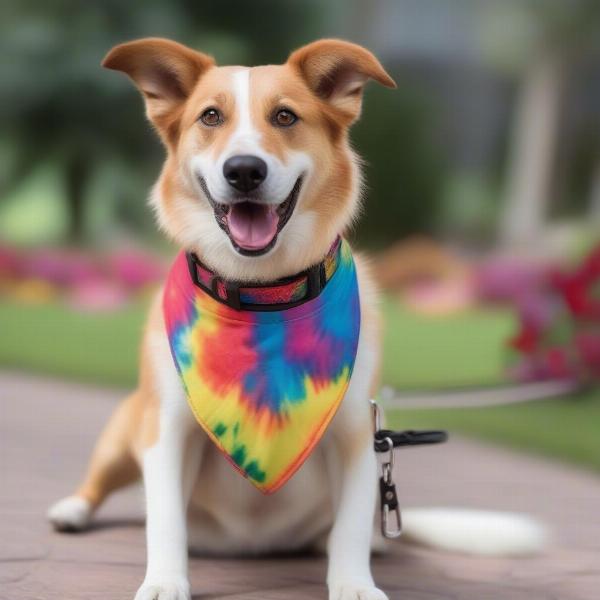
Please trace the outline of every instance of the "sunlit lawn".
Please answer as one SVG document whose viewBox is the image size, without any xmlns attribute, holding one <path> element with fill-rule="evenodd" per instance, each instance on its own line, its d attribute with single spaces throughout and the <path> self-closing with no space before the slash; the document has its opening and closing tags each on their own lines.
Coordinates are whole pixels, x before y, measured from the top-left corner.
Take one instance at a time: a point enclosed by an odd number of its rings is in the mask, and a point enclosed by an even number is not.
<svg viewBox="0 0 600 600">
<path fill-rule="evenodd" d="M 145 306 L 141 303 L 115 313 L 91 314 L 75 312 L 62 305 L 22 306 L 4 301 L 0 303 L 0 365 L 52 374 L 90 382 L 129 387 L 135 383 L 139 340 L 143 326 Z M 388 299 L 383 306 L 386 319 L 383 374 L 384 382 L 398 388 L 434 388 L 477 385 L 494 385 L 502 382 L 506 356 L 504 342 L 514 326 L 510 315 L 502 311 L 472 311 L 447 318 L 429 318 L 415 315 Z M 546 401 L 515 406 L 478 409 L 395 411 L 390 415 L 393 425 L 399 427 L 442 427 L 488 440 L 540 452 L 600 470 L 600 393 L 589 393 L 579 398 Z"/>
<path fill-rule="evenodd" d="M 454 386 L 485 385 L 497 384 L 503 381 L 506 362 L 506 340 L 512 333 L 515 327 L 512 315 L 506 310 L 473 310 L 448 317 L 428 317 L 403 309 L 398 303 L 388 299 L 382 304 L 385 316 L 383 382 L 398 388 L 432 388 Z"/>
<path fill-rule="evenodd" d="M 0 365 L 4 365 L 67 377 L 83 381 L 122 386 L 130 386 L 135 382 L 139 340 L 144 320 L 144 309 L 139 304 L 117 312 L 93 314 L 74 311 L 60 304 L 52 304 L 19 306 L 13 303 L 1 302 L 0 307 Z"/>
<path fill-rule="evenodd" d="M 496 442 L 550 456 L 591 468 L 600 472 L 600 390 L 595 390 L 574 397 L 532 402 L 516 405 L 472 409 L 420 410 L 395 410 L 389 415 L 391 426 L 398 429 L 417 428 L 443 428 L 451 432 L 458 432 L 479 438 L 489 442 Z"/>
<path fill-rule="evenodd" d="M 388 301 L 384 306 L 386 317 L 384 381 L 399 388 L 435 388 L 447 386 L 490 385 L 502 383 L 507 359 L 505 341 L 514 329 L 514 323 L 511 314 L 499 311 L 474 311 L 442 319 L 417 316 Z M 391 425 L 396 428 L 442 428 L 544 454 L 590 467 L 600 472 L 600 392 L 596 390 L 576 397 L 532 402 L 518 405 L 472 409 L 428 410 L 395 410 L 389 416 Z"/>
</svg>

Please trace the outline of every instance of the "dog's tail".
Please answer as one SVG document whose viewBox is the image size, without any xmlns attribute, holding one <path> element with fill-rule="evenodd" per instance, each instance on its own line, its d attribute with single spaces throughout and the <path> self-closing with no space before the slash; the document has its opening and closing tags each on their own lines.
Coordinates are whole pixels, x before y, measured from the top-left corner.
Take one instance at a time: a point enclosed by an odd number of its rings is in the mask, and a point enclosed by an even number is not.
<svg viewBox="0 0 600 600">
<path fill-rule="evenodd" d="M 415 508 L 402 511 L 404 537 L 407 541 L 438 549 L 467 554 L 486 556 L 517 556 L 537 554 L 542 551 L 548 540 L 548 533 L 545 527 L 530 517 L 521 514 L 451 508 Z"/>
</svg>

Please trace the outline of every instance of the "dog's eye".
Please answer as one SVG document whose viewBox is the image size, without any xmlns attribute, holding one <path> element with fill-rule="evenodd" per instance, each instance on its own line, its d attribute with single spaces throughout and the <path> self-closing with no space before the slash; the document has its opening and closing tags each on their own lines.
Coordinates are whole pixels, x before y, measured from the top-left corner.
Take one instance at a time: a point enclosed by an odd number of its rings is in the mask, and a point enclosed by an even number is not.
<svg viewBox="0 0 600 600">
<path fill-rule="evenodd" d="M 219 125 L 224 121 L 221 114 L 217 109 L 213 108 L 209 108 L 204 111 L 200 117 L 200 121 L 205 125 L 212 127 Z"/>
<path fill-rule="evenodd" d="M 281 127 L 288 127 L 294 124 L 299 118 L 290 110 L 286 109 L 280 109 L 274 116 L 274 124 Z"/>
</svg>

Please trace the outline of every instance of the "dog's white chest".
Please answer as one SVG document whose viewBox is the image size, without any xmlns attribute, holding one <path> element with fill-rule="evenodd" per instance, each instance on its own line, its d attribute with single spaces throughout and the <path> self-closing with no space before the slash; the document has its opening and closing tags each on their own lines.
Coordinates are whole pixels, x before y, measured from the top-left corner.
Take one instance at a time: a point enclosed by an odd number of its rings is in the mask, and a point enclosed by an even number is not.
<svg viewBox="0 0 600 600">
<path fill-rule="evenodd" d="M 317 448 L 297 473 L 283 488 L 271 495 L 264 495 L 233 471 L 220 452 L 211 445 L 207 445 L 198 477 L 191 499 L 189 513 L 189 544 L 192 549 L 200 552 L 222 554 L 246 552 L 257 553 L 305 548 L 315 543 L 330 527 L 333 517 L 330 484 L 328 480 L 324 448 Z"/>
</svg>

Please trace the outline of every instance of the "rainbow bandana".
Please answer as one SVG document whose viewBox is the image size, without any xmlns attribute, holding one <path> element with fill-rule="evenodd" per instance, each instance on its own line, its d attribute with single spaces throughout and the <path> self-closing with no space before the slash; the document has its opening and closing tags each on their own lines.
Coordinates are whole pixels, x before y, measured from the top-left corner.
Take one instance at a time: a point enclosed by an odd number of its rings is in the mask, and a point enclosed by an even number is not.
<svg viewBox="0 0 600 600">
<path fill-rule="evenodd" d="M 164 292 L 163 309 L 172 354 L 194 415 L 208 435 L 239 472 L 265 493 L 275 492 L 296 472 L 317 444 L 334 415 L 346 391 L 354 365 L 360 328 L 360 309 L 355 267 L 349 244 L 338 239 L 323 262 L 295 277 L 282 280 L 268 286 L 238 287 L 216 277 L 191 254 L 180 253 L 171 269 Z"/>
</svg>

